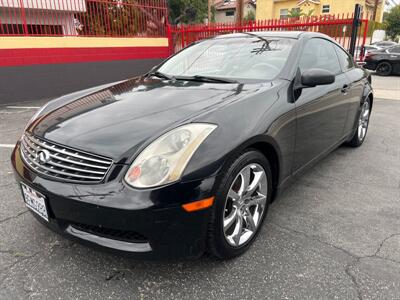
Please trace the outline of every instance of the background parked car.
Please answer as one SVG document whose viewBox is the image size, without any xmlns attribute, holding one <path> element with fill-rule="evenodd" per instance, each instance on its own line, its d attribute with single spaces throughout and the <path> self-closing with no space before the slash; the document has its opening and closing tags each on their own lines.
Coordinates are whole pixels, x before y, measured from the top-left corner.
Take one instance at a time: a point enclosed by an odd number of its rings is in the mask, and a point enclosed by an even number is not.
<svg viewBox="0 0 400 300">
<path fill-rule="evenodd" d="M 361 60 L 361 56 L 365 57 L 366 54 L 371 51 L 379 50 L 382 49 L 378 47 L 373 45 L 366 45 L 364 46 L 358 46 L 356 47 L 355 58 L 356 56 L 357 60 Z M 361 55 L 362 54 L 364 55 Z"/>
<path fill-rule="evenodd" d="M 384 49 L 368 52 L 365 57 L 365 68 L 367 69 L 376 71 L 378 75 L 387 76 L 393 74 L 400 74 L 400 45 Z"/>
<path fill-rule="evenodd" d="M 371 45 L 379 48 L 387 48 L 392 47 L 398 45 L 396 42 L 390 41 L 381 41 L 379 42 L 371 43 Z"/>
</svg>

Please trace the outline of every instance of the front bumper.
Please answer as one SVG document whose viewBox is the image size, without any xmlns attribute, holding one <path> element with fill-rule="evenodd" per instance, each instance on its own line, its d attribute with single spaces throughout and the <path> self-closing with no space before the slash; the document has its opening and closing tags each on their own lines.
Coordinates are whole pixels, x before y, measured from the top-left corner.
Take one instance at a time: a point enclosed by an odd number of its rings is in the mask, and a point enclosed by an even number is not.
<svg viewBox="0 0 400 300">
<path fill-rule="evenodd" d="M 182 204 L 210 197 L 212 192 L 215 180 L 213 177 L 196 181 L 182 182 L 152 190 L 136 190 L 128 186 L 121 180 L 120 176 L 111 181 L 100 184 L 79 184 L 59 182 L 39 176 L 26 166 L 21 157 L 18 142 L 11 158 L 17 183 L 22 182 L 33 188 L 45 196 L 49 217 L 49 222 L 44 221 L 34 213 L 35 217 L 48 227 L 57 232 L 72 239 L 85 244 L 141 258 L 193 258 L 201 256 L 205 249 L 207 226 L 211 209 L 206 209 L 188 213 L 182 209 Z M 119 173 L 123 173 L 123 166 L 115 166 L 120 168 Z"/>
<path fill-rule="evenodd" d="M 377 64 L 375 62 L 369 61 L 365 61 L 365 64 L 363 66 L 364 68 L 370 70 L 374 70 L 372 71 L 376 70 Z"/>
</svg>

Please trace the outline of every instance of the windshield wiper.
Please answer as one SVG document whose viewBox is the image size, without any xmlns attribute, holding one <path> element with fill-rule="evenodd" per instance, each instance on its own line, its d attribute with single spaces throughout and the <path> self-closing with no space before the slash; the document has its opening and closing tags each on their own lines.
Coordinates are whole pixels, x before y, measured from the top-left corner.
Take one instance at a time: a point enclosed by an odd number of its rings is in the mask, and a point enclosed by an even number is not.
<svg viewBox="0 0 400 300">
<path fill-rule="evenodd" d="M 201 75 L 195 75 L 191 76 L 177 76 L 176 79 L 185 80 L 194 80 L 207 82 L 220 83 L 239 83 L 238 81 L 231 79 L 217 77 Z"/>
<path fill-rule="evenodd" d="M 157 71 L 152 71 L 154 72 L 150 72 L 146 75 L 149 76 L 155 76 L 159 78 L 162 78 L 170 80 L 175 80 L 175 77 L 173 76 L 168 75 L 164 73 Z"/>
</svg>

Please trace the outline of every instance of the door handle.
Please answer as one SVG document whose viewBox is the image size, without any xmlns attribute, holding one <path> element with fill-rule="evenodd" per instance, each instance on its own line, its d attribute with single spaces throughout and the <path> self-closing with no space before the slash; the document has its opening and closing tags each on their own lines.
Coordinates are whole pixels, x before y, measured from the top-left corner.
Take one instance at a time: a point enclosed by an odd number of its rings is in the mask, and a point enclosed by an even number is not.
<svg viewBox="0 0 400 300">
<path fill-rule="evenodd" d="M 344 84 L 341 90 L 341 91 L 343 94 L 347 94 L 350 88 L 350 85 L 345 84 L 345 86 Z"/>
</svg>

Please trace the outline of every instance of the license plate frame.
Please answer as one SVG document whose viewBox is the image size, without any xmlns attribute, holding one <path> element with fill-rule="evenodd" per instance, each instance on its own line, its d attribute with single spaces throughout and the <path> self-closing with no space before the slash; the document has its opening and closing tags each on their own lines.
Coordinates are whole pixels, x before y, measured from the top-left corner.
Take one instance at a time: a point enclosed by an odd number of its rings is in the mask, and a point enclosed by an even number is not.
<svg viewBox="0 0 400 300">
<path fill-rule="evenodd" d="M 48 209 L 45 196 L 33 188 L 21 182 L 21 187 L 23 199 L 27 207 L 43 219 L 48 222 L 49 222 L 48 211 Z"/>
</svg>

